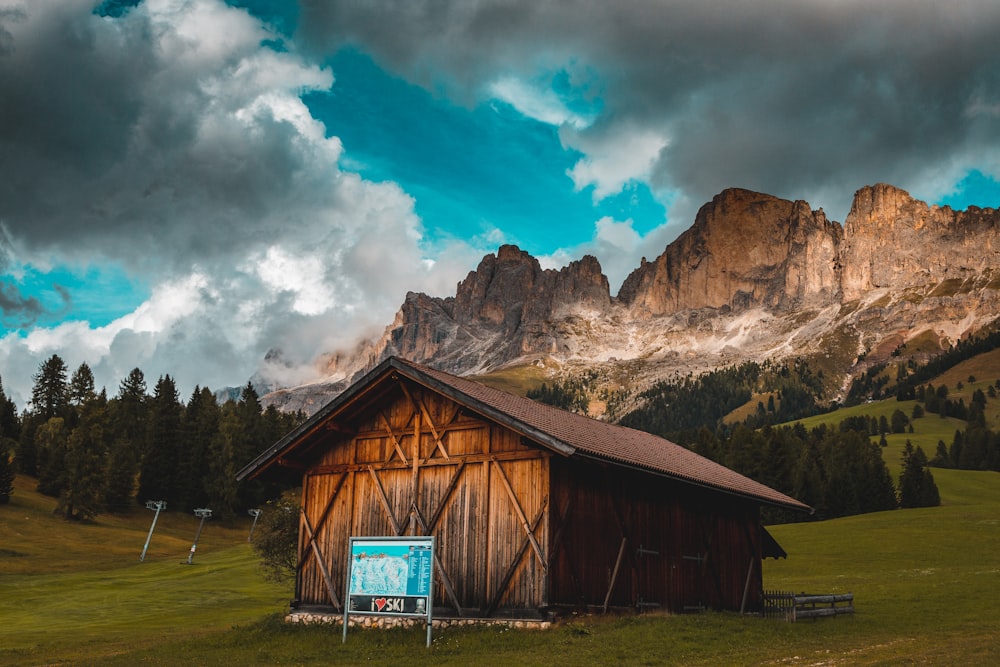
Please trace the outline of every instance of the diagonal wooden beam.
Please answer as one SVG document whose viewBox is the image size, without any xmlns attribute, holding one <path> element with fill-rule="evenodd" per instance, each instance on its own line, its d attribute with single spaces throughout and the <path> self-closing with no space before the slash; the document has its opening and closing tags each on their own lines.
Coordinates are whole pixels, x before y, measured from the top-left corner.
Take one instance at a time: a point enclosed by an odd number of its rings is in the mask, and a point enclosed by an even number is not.
<svg viewBox="0 0 1000 667">
<path fill-rule="evenodd" d="M 438 555 L 437 547 L 434 552 L 435 572 L 439 575 L 448 595 L 452 602 L 459 616 L 462 616 L 462 610 L 461 605 L 449 576 L 443 566 Z M 420 525 L 424 535 L 432 536 L 432 532 L 419 509 L 415 504 L 411 507 L 412 514 Z"/>
<path fill-rule="evenodd" d="M 303 508 L 302 515 L 309 540 L 309 545 L 314 556 L 318 564 L 332 602 L 335 608 L 339 611 L 341 607 L 330 573 L 322 553 L 316 541 L 316 533 L 313 529 Z"/>
<path fill-rule="evenodd" d="M 326 521 L 336 499 L 347 477 L 347 473 L 343 473 L 340 477 L 321 514 L 315 529 L 317 533 L 322 529 Z M 311 525 L 303 507 L 301 511 L 305 521 L 307 529 L 309 529 L 309 541 L 314 542 L 316 537 L 313 533 Z M 297 570 L 301 570 L 309 556 L 309 552 L 307 552 L 300 557 L 300 561 L 297 565 Z"/>
<path fill-rule="evenodd" d="M 549 568 L 551 569 L 558 553 L 562 550 L 565 566 L 565 571 L 568 575 L 579 599 L 584 599 L 584 594 L 572 551 L 566 548 L 563 542 L 563 537 L 567 524 L 567 518 L 573 508 L 573 500 L 570 496 L 559 516 L 559 523 L 549 547 Z"/>
<path fill-rule="evenodd" d="M 614 567 L 612 575 L 603 605 L 603 613 L 607 612 L 611 596 L 615 586 L 628 539 L 623 537 Z"/>
<path fill-rule="evenodd" d="M 529 540 L 529 536 L 533 538 L 533 532 L 537 527 L 544 515 L 547 504 L 547 497 L 544 498 L 540 508 L 531 525 L 529 534 L 523 538 L 520 546 L 507 570 L 495 595 L 494 598 L 488 606 L 485 615 L 489 616 L 497 609 L 504 594 L 519 566 L 523 559 L 528 547 L 532 540 Z M 545 562 L 540 562 L 543 568 L 545 568 Z"/>
<path fill-rule="evenodd" d="M 441 498 L 440 502 L 429 523 L 429 528 L 425 529 L 429 534 L 435 530 L 442 514 L 447 505 L 451 495 L 456 487 L 459 480 L 465 468 L 466 462 L 462 460 L 459 464 Z"/>
<path fill-rule="evenodd" d="M 572 497 L 567 502 L 559 516 L 559 522 L 552 540 L 550 544 L 549 563 L 549 567 L 551 567 L 551 560 L 559 550 L 566 525 L 566 520 L 572 507 Z"/>
<path fill-rule="evenodd" d="M 522 527 L 527 535 L 539 561 L 544 571 L 547 573 L 547 560 L 544 556 L 540 546 L 535 538 L 533 531 L 530 527 L 526 516 L 514 492 L 510 481 L 497 460 L 493 459 L 493 463 L 498 471 L 509 498 L 522 524 Z"/>
<path fill-rule="evenodd" d="M 448 413 L 443 421 L 443 426 L 446 427 L 452 423 L 461 410 L 461 405 L 456 402 L 452 402 L 448 404 Z"/>
<path fill-rule="evenodd" d="M 401 525 L 397 520 L 391 508 L 385 491 L 373 467 L 369 464 L 368 470 L 374 482 L 381 503 L 393 526 L 396 536 L 402 535 L 403 530 Z"/>
<path fill-rule="evenodd" d="M 378 416 L 383 426 L 390 438 L 394 448 L 394 452 L 399 456 L 404 465 L 408 465 L 408 462 L 400 444 L 388 420 L 384 415 L 382 411 L 378 411 Z M 385 462 L 387 464 L 393 459 L 393 452 L 391 452 Z"/>
<path fill-rule="evenodd" d="M 617 495 L 611 495 L 611 503 L 614 515 L 623 539 L 631 539 L 629 528 L 625 520 L 617 499 Z M 625 554 L 629 563 L 633 570 L 637 569 L 638 565 L 635 552 L 631 550 Z"/>
<path fill-rule="evenodd" d="M 449 459 L 450 457 L 442 441 L 441 435 L 438 431 L 425 406 L 421 400 L 414 397 L 401 381 L 400 385 L 404 393 L 411 402 L 416 410 L 419 410 L 430 429 L 435 441 L 437 448 L 441 453 L 445 459 Z"/>
</svg>

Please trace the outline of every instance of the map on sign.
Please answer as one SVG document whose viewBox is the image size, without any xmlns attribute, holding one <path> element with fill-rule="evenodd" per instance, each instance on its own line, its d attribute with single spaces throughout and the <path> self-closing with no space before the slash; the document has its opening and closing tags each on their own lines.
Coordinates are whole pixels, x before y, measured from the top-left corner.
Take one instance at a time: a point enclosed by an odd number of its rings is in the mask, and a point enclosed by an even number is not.
<svg viewBox="0 0 1000 667">
<path fill-rule="evenodd" d="M 407 615 L 427 615 L 430 601 L 433 557 L 433 538 L 351 538 L 348 592 L 349 600 L 348 609 L 351 613 Z"/>
</svg>

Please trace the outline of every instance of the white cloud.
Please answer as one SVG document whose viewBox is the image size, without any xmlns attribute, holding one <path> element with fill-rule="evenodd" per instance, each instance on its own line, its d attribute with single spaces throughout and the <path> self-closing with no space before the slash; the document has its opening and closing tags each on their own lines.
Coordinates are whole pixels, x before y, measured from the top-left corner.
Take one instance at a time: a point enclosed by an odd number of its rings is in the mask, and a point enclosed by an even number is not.
<svg viewBox="0 0 1000 667">
<path fill-rule="evenodd" d="M 278 246 L 271 246 L 264 254 L 251 261 L 250 270 L 255 270 L 266 286 L 276 293 L 285 290 L 292 292 L 295 296 L 292 306 L 295 312 L 305 315 L 317 315 L 336 305 L 336 298 L 323 279 L 324 268 L 320 256 L 294 256 Z"/>
<path fill-rule="evenodd" d="M 550 88 L 542 88 L 531 85 L 514 76 L 504 76 L 493 82 L 488 88 L 490 94 L 497 99 L 508 103 L 525 116 L 553 126 L 561 126 L 565 124 L 578 129 L 584 128 L 590 125 L 593 119 L 570 110 L 557 93 Z"/>
<path fill-rule="evenodd" d="M 266 45 L 271 33 L 247 13 L 217 0 L 146 0 L 118 19 L 92 15 L 93 2 L 42 1 L 25 5 L 25 18 L 10 25 L 10 53 L 0 54 L 0 89 L 24 106 L 0 106 L 0 170 L 16 177 L 0 181 L 0 213 L 6 236 L 0 250 L 32 265 L 111 258 L 152 286 L 150 297 L 133 311 L 100 328 L 78 321 L 0 338 L 0 363 L 5 388 L 23 408 L 39 364 L 55 352 L 73 369 L 84 361 L 93 367 L 96 380 L 114 394 L 121 378 L 138 366 L 151 384 L 163 373 L 174 376 L 185 399 L 195 384 L 215 388 L 242 384 L 261 367 L 299 381 L 317 378 L 317 355 L 354 346 L 359 336 L 380 334 L 410 289 L 449 294 L 478 253 L 459 240 L 429 258 L 422 247 L 423 231 L 411 197 L 393 183 L 373 183 L 340 169 L 343 147 L 309 111 L 299 95 L 332 86 L 334 74 L 293 52 L 278 52 Z M 281 363 L 263 362 L 270 348 L 281 349 Z"/>
<path fill-rule="evenodd" d="M 654 166 L 662 151 L 668 144 L 668 140 L 658 130 L 641 128 L 623 128 L 610 133 L 594 134 L 563 128 L 561 134 L 563 144 L 585 154 L 568 173 L 578 191 L 594 185 L 594 200 L 598 201 L 620 192 L 631 181 L 649 181 Z"/>
<path fill-rule="evenodd" d="M 584 255 L 593 255 L 600 261 L 603 272 L 608 278 L 612 296 L 616 295 L 622 283 L 629 274 L 639 266 L 643 258 L 651 260 L 660 255 L 668 243 L 675 238 L 679 230 L 677 226 L 665 223 L 651 230 L 644 235 L 637 231 L 632 220 L 618 221 L 606 216 L 596 221 L 593 238 L 589 241 L 574 247 L 562 248 L 544 257 L 539 258 L 540 264 L 545 268 L 557 269 Z"/>
</svg>

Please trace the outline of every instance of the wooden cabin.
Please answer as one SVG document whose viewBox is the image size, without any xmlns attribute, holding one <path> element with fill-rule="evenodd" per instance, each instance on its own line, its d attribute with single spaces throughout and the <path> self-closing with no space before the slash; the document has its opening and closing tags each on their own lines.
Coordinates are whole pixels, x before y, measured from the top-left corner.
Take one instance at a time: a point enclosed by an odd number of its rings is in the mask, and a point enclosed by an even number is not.
<svg viewBox="0 0 1000 667">
<path fill-rule="evenodd" d="M 785 554 L 759 523 L 762 504 L 810 512 L 808 506 L 659 437 L 578 415 L 398 358 L 390 357 L 240 471 L 239 479 L 267 476 L 287 467 L 302 474 L 302 506 L 295 596 L 297 605 L 342 610 L 350 536 L 436 535 L 435 566 L 435 616 L 537 618 L 560 608 L 702 609 L 755 610 L 762 605 L 761 558 Z"/>
</svg>

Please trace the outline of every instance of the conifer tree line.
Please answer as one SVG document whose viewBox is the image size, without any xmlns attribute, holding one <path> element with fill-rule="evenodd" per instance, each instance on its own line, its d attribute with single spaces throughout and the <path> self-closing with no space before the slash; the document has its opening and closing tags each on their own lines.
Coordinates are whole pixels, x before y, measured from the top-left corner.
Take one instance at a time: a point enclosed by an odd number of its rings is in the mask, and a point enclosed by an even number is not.
<svg viewBox="0 0 1000 667">
<path fill-rule="evenodd" d="M 800 425 L 792 427 L 776 425 L 823 412 L 818 403 L 823 377 L 821 372 L 814 373 L 804 360 L 749 362 L 705 373 L 662 380 L 637 396 L 641 403 L 623 416 L 618 423 L 664 437 L 810 505 L 816 511 L 811 518 L 822 519 L 899 508 L 941 504 L 925 452 L 909 444 L 904 454 L 904 468 L 897 485 L 885 464 L 880 446 L 870 438 L 891 433 L 912 431 L 911 418 L 899 409 L 889 417 L 858 416 L 845 419 L 836 427 L 820 427 L 809 431 Z M 528 397 L 563 407 L 569 397 L 575 400 L 587 381 L 565 380 Z M 748 403 L 755 394 L 768 397 L 758 402 L 755 410 L 736 425 L 724 423 L 725 416 Z M 767 510 L 764 518 L 770 522 L 803 520 L 802 514 Z"/>
<path fill-rule="evenodd" d="M 836 429 L 824 425 L 808 430 L 799 423 L 792 426 L 753 428 L 740 424 L 728 433 L 712 431 L 706 428 L 675 434 L 676 441 L 704 456 L 810 505 L 815 510 L 810 519 L 825 519 L 899 508 L 937 506 L 941 502 L 925 452 L 907 441 L 903 456 L 903 469 L 896 485 L 882 455 L 881 446 L 873 442 L 867 428 L 858 429 L 855 421 L 844 419 Z M 798 521 L 808 518 L 796 513 L 765 509 L 764 517 L 767 522 Z"/>
<path fill-rule="evenodd" d="M 206 506 L 221 518 L 240 514 L 279 494 L 282 488 L 257 482 L 236 482 L 236 472 L 269 445 L 300 423 L 304 415 L 281 412 L 271 406 L 264 410 L 251 383 L 243 387 L 239 399 L 220 404 L 210 389 L 196 386 L 185 403 L 181 400 L 174 379 L 168 374 L 158 378 L 150 393 L 144 373 L 136 367 L 120 383 L 116 394 L 109 398 L 104 388 L 97 392 L 92 371 L 85 362 L 71 373 L 59 355 L 53 355 L 41 364 L 34 377 L 30 404 L 20 415 L 0 384 L 0 503 L 10 500 L 14 471 L 37 479 L 37 490 L 56 499 L 56 512 L 70 519 L 88 519 L 105 512 L 120 513 L 148 500 L 165 500 L 169 509 L 184 511 Z"/>
<path fill-rule="evenodd" d="M 986 423 L 985 410 L 988 399 L 996 399 L 1000 389 L 1000 380 L 997 380 L 984 391 L 976 389 L 967 407 L 963 400 L 953 401 L 948 398 L 948 390 L 943 384 L 936 388 L 931 384 L 916 388 L 915 398 L 923 403 L 923 409 L 930 413 L 936 413 L 943 417 L 954 417 L 966 420 L 968 424 L 965 430 L 956 430 L 949 447 L 944 441 L 938 441 L 936 451 L 929 464 L 935 467 L 971 470 L 985 470 L 1000 471 L 1000 434 L 989 428 Z"/>
</svg>

